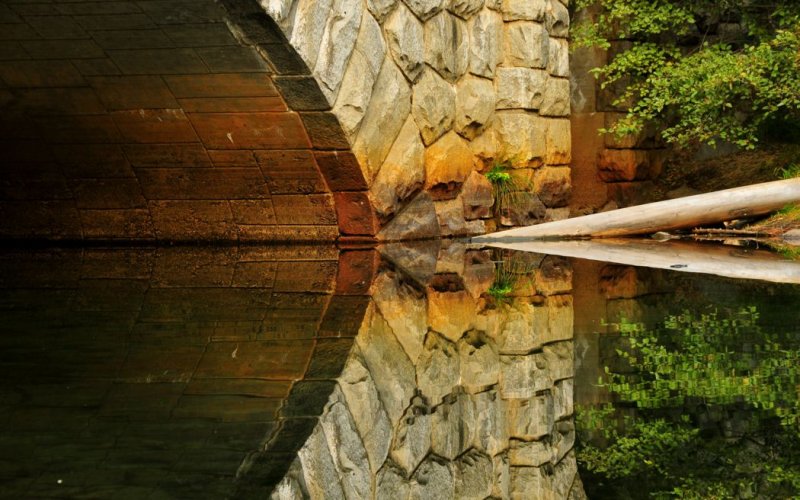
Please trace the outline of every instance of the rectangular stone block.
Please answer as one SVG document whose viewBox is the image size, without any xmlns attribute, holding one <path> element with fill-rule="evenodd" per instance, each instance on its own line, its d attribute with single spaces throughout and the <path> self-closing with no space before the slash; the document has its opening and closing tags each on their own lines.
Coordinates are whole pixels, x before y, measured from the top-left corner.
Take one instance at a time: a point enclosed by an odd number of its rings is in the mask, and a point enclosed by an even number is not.
<svg viewBox="0 0 800 500">
<path fill-rule="evenodd" d="M 82 59 L 101 58 L 105 56 L 104 51 L 93 40 L 79 39 L 74 40 L 33 40 L 23 41 L 22 45 L 31 59 Z"/>
<path fill-rule="evenodd" d="M 270 288 L 274 287 L 277 268 L 276 262 L 240 262 L 235 265 L 232 285 L 236 287 L 261 288 Z"/>
<path fill-rule="evenodd" d="M 187 112 L 229 113 L 230 112 L 279 112 L 288 110 L 280 97 L 217 97 L 213 98 L 193 98 L 179 99 L 181 107 Z"/>
<path fill-rule="evenodd" d="M 174 143 L 197 142 L 198 138 L 185 114 L 179 109 L 158 109 L 156 110 L 118 111 L 111 114 L 116 125 L 125 141 L 137 143 Z"/>
<path fill-rule="evenodd" d="M 176 97 L 180 98 L 203 97 L 267 97 L 279 95 L 268 75 L 261 73 L 222 73 L 218 74 L 196 75 L 185 75 L 165 76 L 164 79 Z"/>
<path fill-rule="evenodd" d="M 220 22 L 218 23 L 186 24 L 165 25 L 162 29 L 176 46 L 181 47 L 213 47 L 237 45 L 237 41 L 233 36 L 225 23 Z"/>
<path fill-rule="evenodd" d="M 210 378 L 250 378 L 270 380 L 293 380 L 302 378 L 314 346 L 314 342 L 304 341 L 252 341 L 250 342 L 214 342 L 209 345 L 195 372 L 195 379 Z"/>
<path fill-rule="evenodd" d="M 43 136 L 47 137 L 49 142 L 57 144 L 92 144 L 117 143 L 122 141 L 122 135 L 110 115 L 94 115 L 74 116 L 69 115 L 54 117 L 43 117 L 35 119 Z"/>
<path fill-rule="evenodd" d="M 146 208 L 146 203 L 136 179 L 127 179 L 82 179 L 76 180 L 71 183 L 77 207 L 91 209 L 119 209 Z"/>
<path fill-rule="evenodd" d="M 275 224 L 276 220 L 271 200 L 266 199 L 262 200 L 230 200 L 230 204 L 234 219 L 237 224 L 243 224 L 266 225 Z"/>
<path fill-rule="evenodd" d="M 243 167 L 224 167 L 226 168 L 203 169 L 197 168 L 135 169 L 145 196 L 149 200 L 218 200 L 241 199 L 261 199 L 270 196 L 259 169 Z"/>
<path fill-rule="evenodd" d="M 296 113 L 263 113 L 191 113 L 189 117 L 205 145 L 210 149 L 301 149 L 310 147 L 304 128 Z"/>
<path fill-rule="evenodd" d="M 195 49 L 197 53 L 211 71 L 215 73 L 232 72 L 267 72 L 269 71 L 266 63 L 254 48 L 250 47 L 234 46 L 226 46 L 224 47 L 205 47 Z"/>
<path fill-rule="evenodd" d="M 318 226 L 300 225 L 285 225 L 281 226 L 271 225 L 238 225 L 239 242 L 290 242 L 294 243 L 301 242 L 331 242 L 336 240 L 339 235 L 338 227 L 334 225 L 322 225 Z"/>
<path fill-rule="evenodd" d="M 151 288 L 171 287 L 176 288 L 185 287 L 189 288 L 230 287 L 234 265 L 236 258 L 223 247 L 209 247 L 204 249 L 193 246 L 186 246 L 167 251 L 157 251 L 150 283 Z"/>
<path fill-rule="evenodd" d="M 109 56 L 124 74 L 151 74 L 155 75 L 170 74 L 183 74 L 208 73 L 207 67 L 193 49 L 181 48 L 177 49 L 145 49 L 123 50 L 107 50 Z"/>
<path fill-rule="evenodd" d="M 141 322 L 155 323 L 162 322 L 172 323 L 179 322 L 188 323 L 230 321 L 263 320 L 266 308 L 270 307 L 271 291 L 260 289 L 232 288 L 221 288 L 155 288 L 148 290 L 140 317 Z"/>
<path fill-rule="evenodd" d="M 75 19 L 69 16 L 41 15 L 30 15 L 25 20 L 28 25 L 33 28 L 38 35 L 42 38 L 63 40 L 70 39 L 84 39 L 89 37 L 85 31 Z M 30 37 L 27 38 L 37 38 L 36 36 Z"/>
<path fill-rule="evenodd" d="M 210 158 L 204 147 L 200 144 L 184 143 L 186 144 L 127 144 L 123 146 L 125 155 L 133 167 L 181 168 L 200 168 L 213 166 Z"/>
<path fill-rule="evenodd" d="M 105 210 L 83 209 L 79 210 L 84 239 L 153 239 L 155 235 L 148 210 L 144 209 L 123 209 Z"/>
<path fill-rule="evenodd" d="M 0 76 L 7 86 L 20 88 L 31 87 L 65 87 L 84 86 L 85 82 L 82 76 L 69 61 L 53 60 L 45 61 L 28 61 L 0 62 Z"/>
<path fill-rule="evenodd" d="M 138 383 L 167 382 L 173 383 L 188 382 L 191 378 L 195 367 L 203 354 L 204 346 L 170 345 L 170 346 L 146 344 L 132 346 L 118 374 L 119 379 L 127 382 Z"/>
<path fill-rule="evenodd" d="M 175 201 L 150 201 L 149 206 L 152 216 L 155 233 L 159 239 L 172 240 L 207 240 L 211 239 L 236 240 L 236 229 L 227 201 L 201 200 L 177 200 Z"/>
<path fill-rule="evenodd" d="M 173 418 L 197 418 L 210 419 L 223 422 L 266 422 L 275 421 L 277 417 L 277 412 L 284 400 L 277 398 L 259 398 L 247 396 L 212 395 L 183 395 L 172 412 Z"/>
<path fill-rule="evenodd" d="M 262 172 L 272 194 L 306 194 L 323 192 L 327 190 L 325 182 L 310 151 L 304 150 L 290 150 L 288 151 L 259 151 L 255 153 L 257 161 L 261 168 Z"/>
<path fill-rule="evenodd" d="M 183 394 L 192 395 L 225 395 L 248 396 L 267 398 L 283 398 L 287 396 L 291 387 L 291 381 L 279 381 L 248 379 L 196 379 L 189 382 Z"/>
<path fill-rule="evenodd" d="M 157 76 L 102 76 L 87 78 L 90 84 L 109 111 L 120 110 L 156 109 L 161 108 L 175 109 L 179 107 L 178 103 L 171 93 L 162 79 Z"/>
<path fill-rule="evenodd" d="M 334 203 L 332 195 L 319 194 L 317 195 L 276 195 L 272 197 L 276 217 L 278 225 L 321 225 L 336 224 L 336 217 L 334 211 Z"/>
<path fill-rule="evenodd" d="M 279 292 L 295 292 L 328 293 L 333 292 L 336 278 L 337 265 L 333 262 L 323 261 L 278 262 L 275 276 L 274 291 Z"/>
<path fill-rule="evenodd" d="M 259 166 L 252 150 L 212 150 L 208 151 L 208 155 L 215 166 L 230 167 L 244 167 Z"/>
</svg>

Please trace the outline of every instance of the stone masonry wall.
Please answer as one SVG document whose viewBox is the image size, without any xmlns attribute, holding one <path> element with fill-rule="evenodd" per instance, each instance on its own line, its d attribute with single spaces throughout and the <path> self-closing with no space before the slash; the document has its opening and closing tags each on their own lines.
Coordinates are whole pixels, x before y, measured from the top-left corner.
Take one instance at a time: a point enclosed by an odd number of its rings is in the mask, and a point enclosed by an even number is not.
<svg viewBox="0 0 800 500">
<path fill-rule="evenodd" d="M 466 249 L 462 244 L 452 244 L 415 251 L 409 247 L 380 249 L 397 267 L 379 272 L 371 290 L 372 300 L 340 377 L 318 423 L 271 498 L 482 499 L 489 498 L 584 499 L 573 448 L 575 437 L 573 410 L 572 271 L 567 260 L 536 255 L 511 256 L 518 274 L 514 289 L 503 301 L 493 302 L 486 294 L 496 276 L 491 251 Z M 409 275 L 399 269 L 415 269 Z"/>
<path fill-rule="evenodd" d="M 508 162 L 520 182 L 535 194 L 524 197 L 506 223 L 529 224 L 567 216 L 565 205 L 570 189 L 570 123 L 568 41 L 569 17 L 565 0 L 265 0 L 262 4 L 307 65 L 343 129 L 361 167 L 380 223 L 385 226 L 378 237 L 385 240 L 482 233 L 493 229 L 491 187 L 482 175 L 494 162 Z"/>
</svg>

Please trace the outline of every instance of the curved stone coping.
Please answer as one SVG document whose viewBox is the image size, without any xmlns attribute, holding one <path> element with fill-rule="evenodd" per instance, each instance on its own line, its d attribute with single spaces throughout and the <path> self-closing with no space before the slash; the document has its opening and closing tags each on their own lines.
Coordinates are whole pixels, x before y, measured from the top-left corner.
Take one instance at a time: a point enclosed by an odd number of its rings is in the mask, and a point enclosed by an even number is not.
<svg viewBox="0 0 800 500">
<path fill-rule="evenodd" d="M 266 444 L 286 450 L 299 448 L 309 435 L 292 423 L 318 415 L 349 352 L 366 309 L 365 285 L 371 283 L 368 262 L 375 262 L 374 252 L 341 252 L 330 246 L 265 247 L 8 250 L 0 255 L 0 320 L 3 324 L 0 391 L 4 423 L 0 438 L 6 448 L 15 450 L 15 460 L 2 462 L 5 495 L 22 498 L 57 496 L 227 498 L 234 494 L 250 462 Z"/>
<path fill-rule="evenodd" d="M 363 178 L 341 129 L 306 66 L 256 0 L 225 2 L 225 7 L 213 1 L 153 0 L 121 3 L 110 1 L 35 4 L 24 2 L 3 4 L 4 39 L 0 61 L 0 128 L 3 132 L 2 185 L 0 189 L 0 239 L 165 241 L 332 241 L 343 236 L 371 237 L 377 231 Z"/>
</svg>

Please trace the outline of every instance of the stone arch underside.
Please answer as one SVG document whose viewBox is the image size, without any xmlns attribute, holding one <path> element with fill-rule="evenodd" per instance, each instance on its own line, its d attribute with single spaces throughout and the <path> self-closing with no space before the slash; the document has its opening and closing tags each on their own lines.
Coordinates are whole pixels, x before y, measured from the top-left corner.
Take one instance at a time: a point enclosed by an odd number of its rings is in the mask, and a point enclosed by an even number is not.
<svg viewBox="0 0 800 500">
<path fill-rule="evenodd" d="M 366 193 L 366 186 L 344 136 L 304 64 L 256 1 L 148 0 L 136 2 L 96 2 L 59 4 L 4 1 L 0 6 L 3 40 L 0 44 L 0 98 L 3 157 L 0 202 L 0 236 L 9 239 L 182 241 L 203 240 L 241 241 L 335 240 L 341 236 L 371 237 L 378 231 Z"/>
<path fill-rule="evenodd" d="M 6 238 L 133 240 L 219 240 L 236 241 L 370 239 L 394 240 L 483 233 L 495 229 L 491 187 L 482 173 L 499 161 L 510 166 L 528 194 L 498 221 L 502 224 L 528 224 L 565 217 L 570 185 L 569 81 L 567 47 L 569 17 L 563 0 L 506 1 L 318 0 L 223 1 L 151 0 L 120 2 L 108 1 L 62 5 L 7 1 L 0 4 L 4 36 L 0 58 L 3 145 L 6 151 L 0 203 L 0 235 Z"/>
</svg>

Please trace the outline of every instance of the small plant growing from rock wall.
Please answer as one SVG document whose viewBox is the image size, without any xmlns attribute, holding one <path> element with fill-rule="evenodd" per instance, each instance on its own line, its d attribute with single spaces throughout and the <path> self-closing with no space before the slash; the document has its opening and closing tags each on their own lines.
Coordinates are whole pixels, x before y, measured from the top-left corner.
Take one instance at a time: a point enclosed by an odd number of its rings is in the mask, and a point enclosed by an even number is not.
<svg viewBox="0 0 800 500">
<path fill-rule="evenodd" d="M 486 292 L 493 300 L 496 305 L 508 303 L 514 295 L 515 291 L 519 289 L 521 279 L 531 279 L 531 275 L 537 267 L 515 254 L 504 255 L 498 260 L 494 262 L 495 266 L 495 272 L 493 282 Z"/>
<path fill-rule="evenodd" d="M 484 174 L 491 184 L 495 201 L 494 206 L 495 214 L 501 216 L 513 206 L 519 202 L 520 192 L 525 188 L 510 172 L 510 165 L 506 163 L 494 163 L 490 169 Z"/>
</svg>

